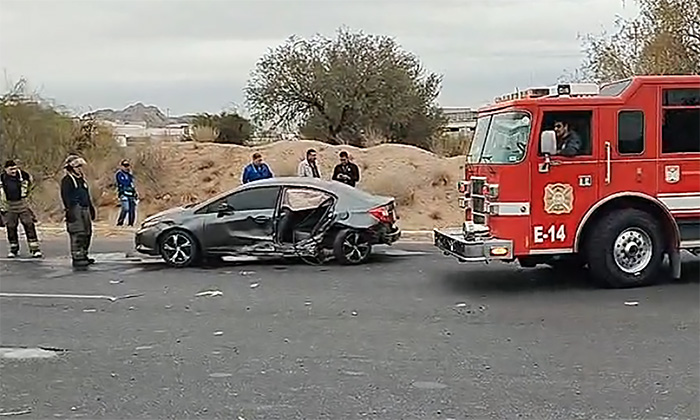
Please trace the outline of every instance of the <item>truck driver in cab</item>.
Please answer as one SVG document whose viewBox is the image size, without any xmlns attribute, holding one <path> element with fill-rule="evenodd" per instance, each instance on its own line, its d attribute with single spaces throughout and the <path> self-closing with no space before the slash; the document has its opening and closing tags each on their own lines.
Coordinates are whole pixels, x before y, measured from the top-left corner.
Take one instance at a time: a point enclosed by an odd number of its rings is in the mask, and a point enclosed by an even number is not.
<svg viewBox="0 0 700 420">
<path fill-rule="evenodd" d="M 562 121 L 556 121 L 554 125 L 554 130 L 556 134 L 557 142 L 557 155 L 568 157 L 573 157 L 578 155 L 581 153 L 582 143 L 581 137 L 573 130 L 569 126 L 568 122 Z"/>
</svg>

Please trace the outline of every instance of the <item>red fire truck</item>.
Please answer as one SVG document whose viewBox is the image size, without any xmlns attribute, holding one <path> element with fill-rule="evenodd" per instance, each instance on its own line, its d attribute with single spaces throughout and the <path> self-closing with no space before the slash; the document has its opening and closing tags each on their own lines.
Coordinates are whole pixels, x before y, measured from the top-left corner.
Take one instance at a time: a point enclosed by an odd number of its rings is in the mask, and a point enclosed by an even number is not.
<svg viewBox="0 0 700 420">
<path fill-rule="evenodd" d="M 697 254 L 700 250 L 700 75 L 683 76 L 642 76 L 600 86 L 593 84 L 561 84 L 550 87 L 528 89 L 496 99 L 494 103 L 479 110 L 475 134 L 465 165 L 465 179 L 459 183 L 460 204 L 465 210 L 465 221 L 462 227 L 434 231 L 434 243 L 439 249 L 463 262 L 516 261 L 527 268 L 540 264 L 573 268 L 588 268 L 593 278 L 610 287 L 631 287 L 649 284 L 664 276 L 663 259 L 668 254 L 673 277 L 680 277 L 680 251 L 686 249 Z"/>
</svg>

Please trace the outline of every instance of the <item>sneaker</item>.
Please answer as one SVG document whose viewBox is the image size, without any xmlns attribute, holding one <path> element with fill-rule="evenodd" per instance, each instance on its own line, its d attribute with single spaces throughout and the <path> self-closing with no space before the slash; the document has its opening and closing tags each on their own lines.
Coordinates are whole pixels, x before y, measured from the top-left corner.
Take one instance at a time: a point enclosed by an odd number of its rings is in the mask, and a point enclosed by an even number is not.
<svg viewBox="0 0 700 420">
<path fill-rule="evenodd" d="M 32 257 L 35 258 L 42 258 L 43 256 L 42 252 L 40 250 L 36 250 L 32 252 Z"/>
<path fill-rule="evenodd" d="M 13 252 L 11 251 L 9 252 L 8 253 L 7 258 L 14 259 L 12 258 L 17 258 L 19 256 L 17 252 Z"/>
<path fill-rule="evenodd" d="M 87 260 L 87 264 L 90 265 L 96 264 L 94 263 L 96 262 L 94 258 L 88 258 Z"/>
</svg>

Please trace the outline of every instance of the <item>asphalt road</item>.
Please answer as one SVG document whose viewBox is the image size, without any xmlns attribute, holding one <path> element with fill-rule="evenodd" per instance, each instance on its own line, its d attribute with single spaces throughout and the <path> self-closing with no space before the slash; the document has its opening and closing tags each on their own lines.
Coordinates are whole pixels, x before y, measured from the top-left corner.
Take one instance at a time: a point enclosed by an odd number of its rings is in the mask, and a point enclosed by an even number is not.
<svg viewBox="0 0 700 420">
<path fill-rule="evenodd" d="M 229 263 L 216 268 L 172 270 L 157 262 L 130 261 L 122 257 L 130 244 L 103 240 L 95 245 L 99 262 L 89 272 L 73 273 L 62 242 L 46 243 L 47 258 L 42 261 L 0 261 L 0 292 L 83 296 L 30 297 L 4 294 L 0 301 L 0 413 L 32 411 L 12 418 L 103 418 L 334 419 L 548 419 L 700 418 L 698 387 L 700 365 L 698 259 L 685 262 L 683 280 L 634 290 L 604 290 L 593 288 L 582 278 L 544 268 L 524 269 L 499 264 L 467 266 L 434 252 L 430 246 L 399 246 L 406 251 L 377 256 L 371 264 L 361 267 L 282 265 L 278 263 Z M 57 350 L 25 353 L 7 349 L 20 347 Z M 134 296 L 112 301 L 85 295 Z M 206 290 L 220 291 L 223 295 L 195 297 Z"/>
</svg>

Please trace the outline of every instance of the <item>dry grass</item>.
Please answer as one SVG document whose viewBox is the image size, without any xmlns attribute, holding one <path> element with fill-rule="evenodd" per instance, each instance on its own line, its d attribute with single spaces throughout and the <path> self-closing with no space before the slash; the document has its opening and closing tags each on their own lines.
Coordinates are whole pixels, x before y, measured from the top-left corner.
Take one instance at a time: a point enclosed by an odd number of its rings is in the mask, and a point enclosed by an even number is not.
<svg viewBox="0 0 700 420">
<path fill-rule="evenodd" d="M 387 196 L 395 198 L 397 205 L 408 207 L 412 205 L 415 201 L 415 197 L 416 193 L 415 186 L 410 183 L 387 177 L 381 177 L 374 180 L 374 182 L 365 184 L 367 191 L 378 195 Z"/>
</svg>

